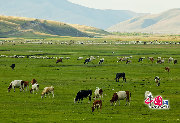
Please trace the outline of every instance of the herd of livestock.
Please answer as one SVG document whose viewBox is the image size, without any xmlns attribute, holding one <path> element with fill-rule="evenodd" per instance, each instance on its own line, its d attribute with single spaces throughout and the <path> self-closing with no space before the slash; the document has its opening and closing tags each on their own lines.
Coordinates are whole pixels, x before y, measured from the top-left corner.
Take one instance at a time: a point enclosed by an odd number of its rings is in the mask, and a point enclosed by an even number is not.
<svg viewBox="0 0 180 123">
<path fill-rule="evenodd" d="M 116 106 L 116 102 L 119 101 L 119 106 L 120 104 L 120 100 L 122 100 L 126 99 L 126 105 L 128 101 L 129 102 L 130 102 L 131 96 L 131 92 L 129 91 L 121 91 L 114 93 L 111 100 L 110 99 L 111 104 L 115 103 Z M 12 90 L 13 88 L 15 93 L 15 88 L 20 88 L 20 90 L 25 89 L 25 87 L 27 92 L 27 88 L 29 89 L 30 82 L 21 80 L 15 80 L 11 82 L 8 88 L 8 92 L 10 92 L 11 88 Z M 94 93 L 94 100 L 92 108 L 92 111 L 94 111 L 96 107 L 97 109 L 102 107 L 102 102 L 101 100 L 97 100 L 99 97 L 99 99 L 103 98 L 103 90 L 97 87 Z M 89 101 L 91 101 L 92 91 L 93 90 L 80 90 L 77 94 L 75 100 L 74 98 L 74 103 L 81 101 L 85 98 L 89 97 Z M 54 96 L 54 87 L 52 86 L 48 87 L 45 87 L 42 92 L 41 94 L 41 98 L 42 98 L 48 94 L 48 96 L 51 92 L 53 98 Z M 34 78 L 31 82 L 32 87 L 31 85 L 30 93 L 34 93 L 36 90 L 36 94 L 39 89 L 39 85 L 35 79 Z M 118 62 L 126 62 L 126 64 L 131 63 L 132 56 L 128 57 L 123 57 L 121 58 L 117 57 L 118 59 L 117 63 Z M 127 82 L 126 81 L 125 73 L 117 73 L 116 76 L 116 82 L 119 82 L 119 79 L 123 77 L 123 81 Z M 85 59 L 84 64 L 87 64 L 96 58 L 92 56 L 90 57 Z M 170 57 L 168 58 L 168 63 L 172 63 L 177 64 L 177 60 Z M 158 56 L 156 64 L 157 63 L 161 64 L 165 62 L 165 59 L 162 59 L 160 56 L 159 58 Z M 160 79 L 157 75 L 154 79 L 157 84 L 157 86 L 160 86 Z M 64 58 L 62 56 L 61 58 L 53 57 L 56 58 L 56 64 L 63 61 Z M 146 58 L 144 57 L 140 57 L 138 60 L 138 62 L 144 62 L 142 61 Z M 156 59 L 152 57 L 148 57 L 149 60 L 153 63 L 155 60 Z M 104 58 L 100 58 L 98 63 L 101 64 L 104 62 Z M 14 55 L 14 58 L 26 58 L 22 56 L 21 57 Z M 169 67 L 165 67 L 165 70 L 169 72 L 170 70 L 170 68 Z M 12 64 L 11 67 L 13 70 L 16 64 Z M 81 60 L 84 58 L 82 57 L 78 57 L 77 60 Z M 36 58 L 35 56 L 31 56 L 28 58 Z M 1 55 L 0 57 L 5 57 L 7 56 Z M 66 57 L 66 59 L 70 59 L 70 57 Z M 147 96 L 147 94 L 144 95 Z M 42 58 L 44 57 L 39 57 Z M 12 56 L 11 58 L 13 58 Z M 99 58 L 98 56 L 97 58 Z M 130 103 L 129 104 L 130 106 Z"/>
</svg>

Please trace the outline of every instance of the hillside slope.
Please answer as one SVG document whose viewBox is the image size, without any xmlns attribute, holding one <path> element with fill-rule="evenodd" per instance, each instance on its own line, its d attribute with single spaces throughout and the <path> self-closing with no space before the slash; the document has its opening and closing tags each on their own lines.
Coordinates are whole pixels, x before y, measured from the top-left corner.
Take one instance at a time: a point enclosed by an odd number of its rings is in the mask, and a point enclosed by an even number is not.
<svg viewBox="0 0 180 123">
<path fill-rule="evenodd" d="M 17 17 L 9 16 L 0 16 L 0 36 L 3 37 L 18 37 L 43 36 L 63 36 L 82 37 L 90 37 L 98 35 L 100 36 L 102 35 L 109 34 L 109 33 L 100 29 L 95 28 L 91 27 L 84 26 L 82 25 L 68 24 L 60 22 L 46 20 L 42 20 L 30 18 Z"/>
<path fill-rule="evenodd" d="M 118 23 L 129 19 L 136 16 L 141 15 L 141 14 L 126 10 L 102 10 L 90 8 L 82 6 L 72 3 L 67 0 L 7 0 L 0 0 L 0 15 L 16 16 L 34 18 L 40 19 L 51 20 L 59 21 L 67 23 L 84 25 L 88 26 L 97 27 L 95 28 L 105 29 L 113 25 Z"/>
<path fill-rule="evenodd" d="M 176 8 L 178 9 L 172 9 L 168 11 L 158 14 L 154 14 L 138 17 L 125 21 L 110 27 L 110 28 L 107 29 L 107 31 L 114 32 L 140 32 L 157 33 L 180 33 L 180 8 Z"/>
</svg>

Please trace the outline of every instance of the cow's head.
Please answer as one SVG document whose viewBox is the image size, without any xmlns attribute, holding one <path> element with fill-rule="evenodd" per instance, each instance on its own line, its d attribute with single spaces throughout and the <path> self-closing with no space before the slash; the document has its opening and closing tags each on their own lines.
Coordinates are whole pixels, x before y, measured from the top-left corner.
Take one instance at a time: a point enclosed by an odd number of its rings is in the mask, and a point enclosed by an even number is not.
<svg viewBox="0 0 180 123">
<path fill-rule="evenodd" d="M 10 84 L 8 88 L 8 91 L 9 93 L 12 88 L 12 84 Z"/>
<path fill-rule="evenodd" d="M 117 93 L 114 93 L 112 99 L 110 100 L 111 104 L 111 106 L 114 102 L 118 100 L 118 96 Z"/>
<path fill-rule="evenodd" d="M 79 100 L 77 98 L 74 98 L 74 103 L 75 103 Z"/>
<path fill-rule="evenodd" d="M 34 79 L 32 79 L 31 83 L 32 85 L 38 82 Z"/>
<path fill-rule="evenodd" d="M 99 91 L 100 96 L 101 95 L 103 94 L 103 90 L 101 88 Z"/>
</svg>

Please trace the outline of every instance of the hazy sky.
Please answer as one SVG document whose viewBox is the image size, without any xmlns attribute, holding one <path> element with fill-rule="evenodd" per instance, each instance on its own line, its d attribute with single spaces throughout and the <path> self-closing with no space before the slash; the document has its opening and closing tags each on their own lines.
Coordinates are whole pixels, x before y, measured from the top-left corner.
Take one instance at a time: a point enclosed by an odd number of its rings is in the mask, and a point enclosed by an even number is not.
<svg viewBox="0 0 180 123">
<path fill-rule="evenodd" d="M 106 9 L 123 10 L 131 10 L 135 12 L 141 13 L 158 13 L 174 8 L 180 8 L 180 0 L 67 0 L 84 6 L 86 6 L 92 8 L 102 9 Z"/>
</svg>

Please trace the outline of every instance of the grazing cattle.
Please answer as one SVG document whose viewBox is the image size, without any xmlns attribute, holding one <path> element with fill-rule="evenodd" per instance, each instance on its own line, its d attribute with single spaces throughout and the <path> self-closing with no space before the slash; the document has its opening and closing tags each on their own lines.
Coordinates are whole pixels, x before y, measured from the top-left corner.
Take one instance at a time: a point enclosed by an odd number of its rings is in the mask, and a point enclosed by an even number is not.
<svg viewBox="0 0 180 123">
<path fill-rule="evenodd" d="M 174 60 L 174 64 L 177 64 L 177 60 Z"/>
<path fill-rule="evenodd" d="M 161 63 L 160 64 L 164 63 L 164 58 L 163 60 L 159 59 L 158 61 L 157 59 L 157 63 Z"/>
<path fill-rule="evenodd" d="M 127 60 L 126 63 L 126 64 L 131 63 L 131 60 Z"/>
<path fill-rule="evenodd" d="M 168 63 L 173 62 L 173 58 L 171 56 L 168 60 Z"/>
<path fill-rule="evenodd" d="M 92 56 L 90 58 L 86 58 L 84 64 L 87 63 L 87 65 L 89 61 L 90 62 L 96 58 Z"/>
<path fill-rule="evenodd" d="M 119 83 L 119 78 L 121 78 L 122 77 L 124 82 L 124 79 L 126 83 L 125 73 L 124 72 L 122 73 L 118 73 L 116 74 L 116 78 L 115 78 L 117 83 L 118 81 Z"/>
<path fill-rule="evenodd" d="M 153 95 L 152 94 L 150 91 L 146 91 L 145 94 L 145 101 L 149 95 Z"/>
<path fill-rule="evenodd" d="M 95 94 L 94 98 L 95 96 L 95 99 L 100 97 L 101 98 L 102 97 L 103 99 L 103 90 L 98 87 L 96 87 L 96 89 L 94 93 Z"/>
<path fill-rule="evenodd" d="M 57 58 L 56 64 L 60 62 L 62 62 L 62 58 L 58 59 Z"/>
<path fill-rule="evenodd" d="M 24 91 L 24 82 L 21 80 L 15 80 L 11 82 L 8 88 L 8 91 L 9 93 L 12 88 L 14 89 L 14 93 L 15 92 L 15 88 L 20 88 L 20 90 L 21 92 L 23 88 Z"/>
<path fill-rule="evenodd" d="M 100 58 L 99 64 L 102 64 L 104 62 L 104 58 L 102 58 L 101 60 Z"/>
<path fill-rule="evenodd" d="M 13 64 L 10 66 L 12 69 L 13 71 L 15 67 L 15 64 Z"/>
<path fill-rule="evenodd" d="M 130 106 L 130 102 L 131 94 L 129 91 L 120 91 L 115 93 L 114 92 L 112 99 L 110 100 L 111 104 L 112 105 L 115 101 L 115 105 L 113 106 L 115 106 L 117 101 L 119 101 L 119 106 L 120 104 L 120 100 L 124 100 L 126 97 L 126 106 L 128 101 Z"/>
<path fill-rule="evenodd" d="M 154 62 L 154 58 L 153 57 L 149 57 L 149 60 L 153 63 Z"/>
<path fill-rule="evenodd" d="M 157 86 L 160 86 L 160 79 L 157 75 L 154 79 L 157 84 Z"/>
<path fill-rule="evenodd" d="M 120 58 L 116 57 L 119 59 L 117 62 L 123 61 L 127 61 L 127 58 L 123 57 L 124 58 Z"/>
<path fill-rule="evenodd" d="M 141 58 L 139 58 L 138 62 L 143 62 L 143 58 L 144 59 L 142 56 Z"/>
<path fill-rule="evenodd" d="M 34 79 L 32 79 L 31 83 L 32 85 L 38 82 Z"/>
<path fill-rule="evenodd" d="M 102 101 L 100 100 L 96 100 L 93 102 L 92 111 L 93 113 L 94 111 L 97 107 L 97 111 L 99 107 L 101 110 L 102 106 Z"/>
<path fill-rule="evenodd" d="M 22 81 L 24 84 L 24 88 L 26 88 L 26 91 L 29 90 L 29 81 Z"/>
<path fill-rule="evenodd" d="M 75 100 L 74 98 L 74 102 L 75 104 L 78 100 L 78 104 L 81 99 L 82 102 L 83 98 L 85 98 L 89 97 L 89 101 L 91 101 L 92 90 L 80 90 L 77 94 Z"/>
<path fill-rule="evenodd" d="M 82 57 L 78 57 L 77 60 L 82 60 L 84 58 Z"/>
<path fill-rule="evenodd" d="M 52 93 L 52 97 L 54 98 L 54 87 L 52 86 L 50 87 L 45 87 L 43 91 L 42 90 L 41 98 L 43 98 L 45 96 L 46 99 L 46 94 L 50 95 L 48 94 L 51 93 Z"/>
<path fill-rule="evenodd" d="M 170 72 L 170 68 L 169 67 L 165 67 L 165 70 L 169 72 Z"/>
<path fill-rule="evenodd" d="M 36 95 L 39 90 L 39 84 L 35 83 L 34 85 L 33 83 L 31 90 L 30 88 L 30 92 L 31 94 L 33 90 L 33 95 L 35 90 L 36 91 Z"/>
<path fill-rule="evenodd" d="M 90 58 L 89 58 L 85 59 L 84 65 L 86 62 L 88 64 L 89 61 L 90 63 Z"/>
</svg>

